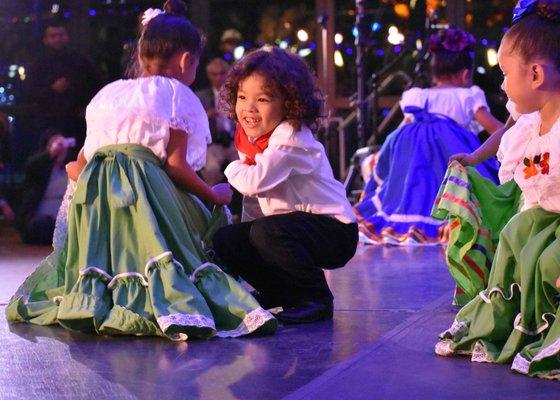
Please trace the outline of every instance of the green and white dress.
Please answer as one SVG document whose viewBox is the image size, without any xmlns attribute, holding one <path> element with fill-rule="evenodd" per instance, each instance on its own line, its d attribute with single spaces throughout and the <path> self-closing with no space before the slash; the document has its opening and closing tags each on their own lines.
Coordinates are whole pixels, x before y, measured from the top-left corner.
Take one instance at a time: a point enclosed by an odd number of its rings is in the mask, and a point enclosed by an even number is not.
<svg viewBox="0 0 560 400">
<path fill-rule="evenodd" d="M 212 255 L 212 236 L 217 229 L 227 223 L 227 208 L 218 206 L 211 214 L 196 197 L 177 188 L 163 170 L 170 128 L 183 130 L 188 136 L 188 162 L 197 170 L 203 166 L 210 137 L 206 115 L 199 101 L 189 88 L 175 80 L 161 77 L 150 77 L 131 80 L 122 80 L 109 84 L 99 92 L 88 106 L 86 116 L 88 127 L 84 153 L 88 162 L 72 191 L 70 187 L 61 209 L 53 243 L 54 250 L 16 292 L 6 309 L 7 319 L 12 322 L 28 322 L 42 325 L 59 324 L 68 329 L 105 334 L 162 336 L 175 340 L 184 340 L 188 338 L 235 337 L 252 333 L 273 333 L 278 325 L 273 316 L 261 307 L 243 287 L 215 264 Z"/>
<path fill-rule="evenodd" d="M 513 179 L 522 191 L 523 205 L 520 212 L 513 216 L 500 233 L 498 244 L 490 272 L 487 287 L 459 311 L 452 326 L 441 334 L 435 349 L 437 354 L 444 356 L 457 355 L 470 355 L 472 361 L 481 362 L 510 363 L 514 371 L 533 376 L 551 379 L 560 379 L 560 291 L 556 286 L 556 281 L 560 275 L 560 120 L 556 122 L 549 133 L 539 136 L 541 122 L 539 113 L 521 116 L 515 125 L 503 136 L 498 155 L 501 162 L 500 181 L 505 182 Z"/>
</svg>

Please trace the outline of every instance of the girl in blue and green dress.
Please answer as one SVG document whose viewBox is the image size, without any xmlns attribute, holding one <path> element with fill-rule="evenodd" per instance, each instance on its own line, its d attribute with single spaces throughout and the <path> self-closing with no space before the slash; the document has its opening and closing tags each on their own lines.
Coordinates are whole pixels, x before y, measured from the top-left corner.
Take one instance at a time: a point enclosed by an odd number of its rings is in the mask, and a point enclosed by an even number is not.
<svg viewBox="0 0 560 400">
<path fill-rule="evenodd" d="M 183 1 L 166 1 L 163 10 L 150 9 L 144 13 L 143 29 L 138 46 L 143 75 L 135 79 L 116 81 L 103 88 L 86 108 L 87 138 L 78 160 L 67 167 L 70 178 L 77 179 L 75 190 L 68 200 L 67 233 L 59 226 L 55 235 L 54 250 L 16 292 L 5 311 L 10 322 L 28 322 L 42 325 L 59 324 L 68 329 L 103 334 L 152 335 L 178 340 L 190 338 L 233 337 L 253 333 L 272 333 L 276 327 L 276 320 L 236 281 L 221 270 L 212 260 L 213 233 L 227 222 L 224 206 L 231 200 L 231 188 L 226 184 L 210 187 L 199 178 L 195 171 L 203 167 L 210 138 L 206 114 L 199 100 L 188 87 L 194 80 L 202 47 L 201 36 L 185 17 L 186 8 Z M 199 198 L 216 205 L 213 214 L 209 213 Z"/>
<path fill-rule="evenodd" d="M 477 362 L 511 363 L 514 371 L 533 376 L 551 379 L 560 379 L 560 291 L 556 284 L 560 273 L 560 43 L 557 39 L 560 34 L 560 0 L 539 0 L 525 2 L 516 10 L 519 20 L 505 35 L 499 50 L 499 62 L 504 75 L 503 88 L 521 115 L 514 126 L 503 135 L 498 152 L 501 167 L 499 173 L 501 182 L 518 186 L 521 192 L 521 201 L 512 203 L 509 208 L 520 208 L 501 231 L 486 288 L 460 310 L 450 328 L 441 334 L 435 349 L 440 356 L 467 355 Z M 488 185 L 487 194 L 492 197 L 496 192 Z M 511 191 L 512 199 L 517 196 Z"/>
</svg>

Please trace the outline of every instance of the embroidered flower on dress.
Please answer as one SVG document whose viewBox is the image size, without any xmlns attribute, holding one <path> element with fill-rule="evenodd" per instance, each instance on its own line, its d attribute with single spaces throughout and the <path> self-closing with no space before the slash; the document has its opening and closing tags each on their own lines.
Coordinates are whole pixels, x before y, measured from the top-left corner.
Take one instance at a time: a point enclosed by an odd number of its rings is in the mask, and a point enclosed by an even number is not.
<svg viewBox="0 0 560 400">
<path fill-rule="evenodd" d="M 539 174 L 539 172 L 544 175 L 549 175 L 549 163 L 550 153 L 548 152 L 544 152 L 546 153 L 535 155 L 532 159 L 525 157 L 523 161 L 525 167 L 523 170 L 525 179 L 528 179 Z"/>
<path fill-rule="evenodd" d="M 143 13 L 142 18 L 142 25 L 145 26 L 149 23 L 149 21 L 161 14 L 165 13 L 166 12 L 160 9 L 149 8 Z"/>
</svg>

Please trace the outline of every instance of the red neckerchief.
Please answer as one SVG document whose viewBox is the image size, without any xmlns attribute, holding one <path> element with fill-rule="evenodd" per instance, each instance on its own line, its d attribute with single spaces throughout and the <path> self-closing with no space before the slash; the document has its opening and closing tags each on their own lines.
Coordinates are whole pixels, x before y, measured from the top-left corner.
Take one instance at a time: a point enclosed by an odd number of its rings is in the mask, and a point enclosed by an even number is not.
<svg viewBox="0 0 560 400">
<path fill-rule="evenodd" d="M 250 142 L 245 132 L 240 123 L 237 123 L 234 138 L 234 143 L 237 150 L 245 155 L 244 163 L 250 165 L 256 165 L 255 159 L 256 155 L 261 153 L 268 147 L 269 141 L 273 131 L 259 137 L 253 142 Z"/>
</svg>

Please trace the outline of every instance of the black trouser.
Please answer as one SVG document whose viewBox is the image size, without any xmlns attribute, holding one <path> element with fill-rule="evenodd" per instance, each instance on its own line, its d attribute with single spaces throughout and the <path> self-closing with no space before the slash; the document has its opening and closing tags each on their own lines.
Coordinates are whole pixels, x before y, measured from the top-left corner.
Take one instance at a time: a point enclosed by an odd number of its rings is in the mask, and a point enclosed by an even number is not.
<svg viewBox="0 0 560 400">
<path fill-rule="evenodd" d="M 286 306 L 294 306 L 306 301 L 311 301 L 332 304 L 333 297 L 325 278 L 322 268 L 331 269 L 343 267 L 355 254 L 358 241 L 358 228 L 356 223 L 345 224 L 332 217 L 301 212 L 269 216 L 224 227 L 217 231 L 213 241 L 216 253 L 231 271 L 239 275 L 260 292 L 263 297 L 279 305 Z"/>
</svg>

